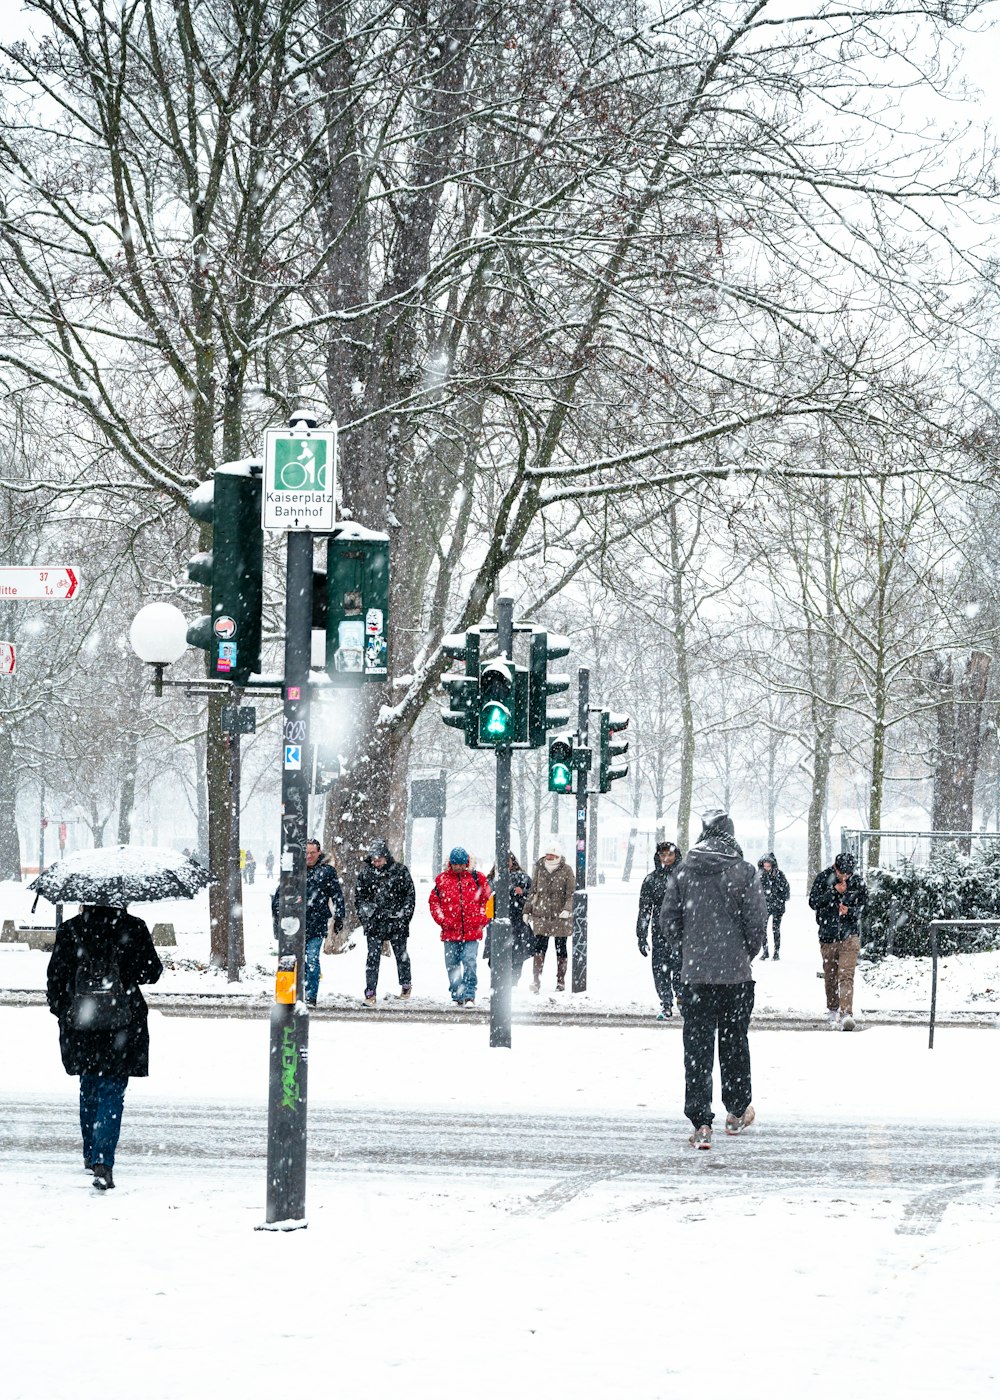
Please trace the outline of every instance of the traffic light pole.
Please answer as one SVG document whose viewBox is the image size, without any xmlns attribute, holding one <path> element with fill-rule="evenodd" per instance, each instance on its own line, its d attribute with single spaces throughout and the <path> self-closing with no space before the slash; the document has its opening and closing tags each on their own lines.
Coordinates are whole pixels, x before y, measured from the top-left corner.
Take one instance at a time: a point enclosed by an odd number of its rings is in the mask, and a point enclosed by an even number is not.
<svg viewBox="0 0 1000 1400">
<path fill-rule="evenodd" d="M 241 759 L 241 735 L 237 724 L 225 737 L 229 760 L 229 813 L 227 882 L 228 886 L 227 933 L 227 979 L 230 983 L 239 981 L 244 948 L 244 939 L 240 861 Z M 230 703 L 238 710 L 241 694 L 240 687 L 234 687 Z"/>
<path fill-rule="evenodd" d="M 577 773 L 576 812 L 575 887 L 572 916 L 573 941 L 572 950 L 572 992 L 582 992 L 587 990 L 587 959 L 588 895 L 586 889 L 588 771 L 580 768 Z M 578 674 L 578 745 L 585 749 L 589 747 L 589 668 L 580 668 Z"/>
<path fill-rule="evenodd" d="M 510 850 L 512 750 L 508 743 L 496 749 L 496 845 L 494 903 L 494 917 L 490 930 L 491 999 L 490 1008 L 490 1047 L 511 1048 L 511 1013 L 512 945 L 510 915 L 510 886 L 508 859 Z M 513 663 L 513 599 L 500 597 L 497 601 L 497 627 L 499 656 Z"/>
<path fill-rule="evenodd" d="M 271 1011 L 268 1111 L 266 1228 L 292 1229 L 305 1227 L 308 1013 L 304 998 L 306 875 L 305 855 L 308 811 L 308 765 L 304 762 L 309 740 L 309 710 L 308 691 L 312 614 L 313 533 L 291 530 L 287 536 L 286 613 L 282 779 L 282 819 L 278 934 L 279 968 L 275 1003 Z M 291 981 L 294 966 L 294 991 Z"/>
</svg>

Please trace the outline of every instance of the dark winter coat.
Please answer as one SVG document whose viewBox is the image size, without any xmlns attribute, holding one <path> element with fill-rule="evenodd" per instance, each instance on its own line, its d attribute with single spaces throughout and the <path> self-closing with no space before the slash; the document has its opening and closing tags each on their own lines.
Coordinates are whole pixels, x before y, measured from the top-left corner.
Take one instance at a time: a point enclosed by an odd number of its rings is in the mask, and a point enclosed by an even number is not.
<svg viewBox="0 0 1000 1400">
<path fill-rule="evenodd" d="M 681 868 L 682 861 L 678 857 L 672 866 L 665 866 L 656 857 L 654 867 L 646 876 L 640 890 L 639 907 L 636 928 L 637 938 L 642 939 L 647 937 L 651 922 L 653 934 L 659 930 L 659 916 L 669 878 Z"/>
<path fill-rule="evenodd" d="M 441 928 L 441 941 L 471 941 L 481 939 L 487 922 L 486 905 L 492 894 L 491 885 L 478 871 L 464 870 L 456 873 L 450 866 L 437 876 L 429 896 L 429 909 L 434 920 Z"/>
<path fill-rule="evenodd" d="M 415 907 L 415 889 L 410 873 L 406 866 L 387 856 L 384 867 L 375 867 L 370 857 L 366 858 L 358 871 L 355 888 L 355 911 L 359 922 L 364 928 L 366 935 L 383 939 L 407 934 Z"/>
<path fill-rule="evenodd" d="M 335 868 L 324 858 L 311 867 L 307 867 L 306 880 L 306 938 L 327 938 L 329 919 L 333 917 L 337 932 L 343 927 L 346 913 L 346 906 L 342 886 Z M 272 896 L 271 906 L 276 929 L 279 916 L 280 898 L 280 884 Z"/>
<path fill-rule="evenodd" d="M 47 973 L 47 999 L 50 1010 L 58 1017 L 61 1057 L 66 1072 L 71 1075 L 90 1073 L 116 1078 L 147 1077 L 149 1046 L 146 1004 L 138 984 L 152 984 L 159 980 L 163 969 L 146 923 L 120 909 L 87 906 L 80 914 L 63 923 L 58 930 Z M 89 954 L 99 954 L 109 941 L 114 945 L 116 961 L 130 1011 L 129 1023 L 120 1029 L 100 1031 L 79 1029 L 70 1022 L 70 1012 L 76 989 L 76 971 Z"/>
<path fill-rule="evenodd" d="M 669 877 L 660 913 L 661 927 L 675 955 L 680 957 L 682 981 L 687 984 L 729 985 L 752 981 L 751 960 L 760 951 L 767 926 L 767 910 L 756 868 L 742 858 L 742 850 L 731 836 L 707 836 L 688 851 L 681 869 Z"/>
<path fill-rule="evenodd" d="M 525 916 L 531 924 L 536 937 L 569 937 L 572 933 L 572 919 L 562 917 L 563 913 L 572 914 L 575 879 L 574 871 L 562 857 L 552 871 L 548 870 L 543 859 L 537 861 L 534 873 L 532 891 L 525 904 Z"/>
<path fill-rule="evenodd" d="M 845 893 L 841 894 L 834 888 L 839 878 L 834 865 L 816 875 L 809 896 L 809 906 L 815 911 L 820 943 L 838 942 L 860 933 L 860 918 L 868 902 L 868 891 L 862 879 L 855 873 L 847 876 Z M 840 904 L 845 904 L 848 912 L 841 916 L 839 909 Z"/>
<path fill-rule="evenodd" d="M 518 868 L 509 873 L 510 885 L 510 913 L 512 956 L 516 960 L 522 962 L 533 953 L 534 935 L 532 928 L 524 920 L 524 908 L 532 887 L 532 880 L 522 869 Z M 490 954 L 489 946 L 492 924 L 486 935 L 484 950 L 484 958 L 489 962 Z"/>
<path fill-rule="evenodd" d="M 757 862 L 768 913 L 774 915 L 782 915 L 790 895 L 790 888 L 787 878 L 779 868 L 774 854 L 769 852 Z M 765 861 L 770 863 L 772 867 L 771 871 L 765 871 L 764 866 Z"/>
</svg>

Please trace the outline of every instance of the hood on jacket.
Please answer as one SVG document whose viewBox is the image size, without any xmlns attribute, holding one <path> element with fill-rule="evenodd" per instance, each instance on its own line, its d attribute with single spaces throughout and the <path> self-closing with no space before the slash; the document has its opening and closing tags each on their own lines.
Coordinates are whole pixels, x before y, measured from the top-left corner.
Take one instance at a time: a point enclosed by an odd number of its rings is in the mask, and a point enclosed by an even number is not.
<svg viewBox="0 0 1000 1400">
<path fill-rule="evenodd" d="M 743 861 L 743 851 L 733 838 L 719 836 L 711 838 L 707 841 L 701 841 L 690 849 L 684 863 L 684 868 L 690 875 L 707 875 L 731 868 L 734 863 Z"/>
<path fill-rule="evenodd" d="M 743 860 L 743 851 L 735 839 L 735 828 L 731 817 L 720 809 L 714 809 L 702 815 L 703 829 L 696 845 L 688 853 L 687 862 L 697 853 L 711 853 L 731 859 Z"/>
<path fill-rule="evenodd" d="M 765 862 L 770 863 L 776 872 L 779 868 L 775 854 L 772 852 L 768 852 L 759 859 L 757 863 L 758 869 L 762 870 Z"/>
</svg>

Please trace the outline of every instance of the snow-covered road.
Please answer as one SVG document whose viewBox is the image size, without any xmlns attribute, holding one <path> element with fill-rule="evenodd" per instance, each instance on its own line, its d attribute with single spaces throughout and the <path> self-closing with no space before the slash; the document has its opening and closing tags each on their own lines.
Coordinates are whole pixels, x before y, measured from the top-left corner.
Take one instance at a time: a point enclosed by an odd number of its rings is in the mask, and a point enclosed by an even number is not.
<svg viewBox="0 0 1000 1400">
<path fill-rule="evenodd" d="M 994 1030 L 949 1029 L 928 1052 L 925 1029 L 871 1027 L 864 1035 L 758 1030 L 751 1035 L 758 1125 L 700 1155 L 686 1147 L 680 1036 L 658 1029 L 519 1027 L 513 1051 L 490 1050 L 483 1025 L 319 1020 L 310 1028 L 308 1230 L 279 1235 L 254 1230 L 264 1219 L 267 1027 L 258 1021 L 151 1016 L 152 1076 L 129 1087 L 114 1193 L 99 1198 L 80 1165 L 75 1086 L 59 1066 L 55 1020 L 42 1008 L 0 1009 L 0 1314 L 6 1335 L 3 1400 L 94 1400 L 110 1392 L 158 1400 L 269 1400 L 284 1390 L 430 1400 L 459 1389 L 487 1400 L 607 1400 L 660 1400 L 697 1393 L 699 1400 L 902 1396 L 993 1400 L 1000 1379 L 995 1342 L 996 1259 L 1000 1256 L 1000 1117 L 995 1106 L 1000 1037 Z"/>
</svg>

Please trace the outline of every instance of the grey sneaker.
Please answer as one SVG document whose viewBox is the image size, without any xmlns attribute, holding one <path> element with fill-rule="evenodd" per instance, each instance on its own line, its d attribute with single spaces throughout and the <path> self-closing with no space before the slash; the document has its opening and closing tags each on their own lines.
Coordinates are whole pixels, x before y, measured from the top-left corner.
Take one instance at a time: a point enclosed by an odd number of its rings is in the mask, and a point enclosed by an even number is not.
<svg viewBox="0 0 1000 1400">
<path fill-rule="evenodd" d="M 845 1013 L 841 1021 L 841 1029 L 846 1032 L 854 1031 L 856 1027 L 856 1021 L 852 1013 Z"/>
<path fill-rule="evenodd" d="M 708 1125 L 704 1125 L 697 1128 L 689 1137 L 689 1143 L 695 1148 L 699 1150 L 707 1150 L 711 1148 L 712 1128 Z"/>
<path fill-rule="evenodd" d="M 744 1130 L 752 1125 L 755 1120 L 755 1110 L 751 1103 L 741 1116 L 730 1113 L 726 1116 L 725 1130 L 726 1134 L 733 1136 L 741 1134 Z"/>
</svg>

